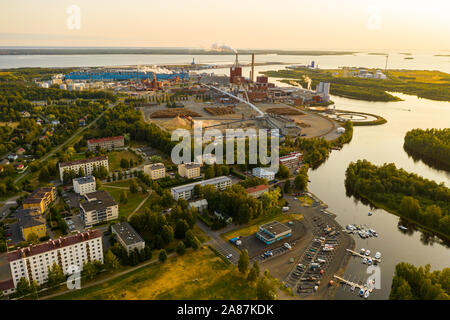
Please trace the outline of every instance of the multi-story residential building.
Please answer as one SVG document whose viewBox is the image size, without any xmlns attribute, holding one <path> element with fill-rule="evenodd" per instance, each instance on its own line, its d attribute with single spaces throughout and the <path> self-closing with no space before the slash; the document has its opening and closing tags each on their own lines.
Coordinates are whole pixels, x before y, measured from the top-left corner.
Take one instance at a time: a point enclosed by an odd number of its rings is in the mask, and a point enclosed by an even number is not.
<svg viewBox="0 0 450 320">
<path fill-rule="evenodd" d="M 268 191 L 268 186 L 264 184 L 263 184 L 253 187 L 252 187 L 245 189 L 246 193 L 250 196 L 255 197 L 253 198 L 258 198 Z"/>
<path fill-rule="evenodd" d="M 279 163 L 289 168 L 290 169 L 296 169 L 299 167 L 300 163 L 302 160 L 302 154 L 299 152 L 293 152 L 285 156 L 279 158 Z"/>
<path fill-rule="evenodd" d="M 135 248 L 139 251 L 145 248 L 145 242 L 142 238 L 128 222 L 121 222 L 111 226 L 111 232 L 116 235 L 119 241 L 125 248 L 129 255 Z"/>
<path fill-rule="evenodd" d="M 40 238 L 46 236 L 46 221 L 44 217 L 40 214 L 39 210 L 33 209 L 24 209 L 16 211 L 16 215 L 18 219 L 18 225 L 22 236 L 24 240 L 27 240 L 30 235 L 34 234 Z"/>
<path fill-rule="evenodd" d="M 80 208 L 85 226 L 91 226 L 95 224 L 112 220 L 117 219 L 119 214 L 118 204 L 114 200 L 106 191 L 101 190 L 91 193 L 84 194 L 85 200 L 83 203 L 80 203 Z"/>
<path fill-rule="evenodd" d="M 178 167 L 178 174 L 182 177 L 184 177 L 188 179 L 191 179 L 200 177 L 200 169 L 201 165 L 197 163 L 189 163 L 185 164 L 179 164 Z"/>
<path fill-rule="evenodd" d="M 88 140 L 87 144 L 88 146 L 88 150 L 92 151 L 96 151 L 99 147 L 100 148 L 104 150 L 112 150 L 112 149 L 124 147 L 124 137 L 122 136 L 118 136 L 116 137 L 110 137 L 95 139 Z"/>
<path fill-rule="evenodd" d="M 76 265 L 81 272 L 83 267 L 83 263 L 97 260 L 103 263 L 102 230 L 96 229 L 62 238 L 51 240 L 47 242 L 19 249 L 8 253 L 7 255 L 10 267 L 13 282 L 15 288 L 22 276 L 30 282 L 35 281 L 40 285 L 44 284 L 48 277 L 48 272 L 55 262 L 62 267 L 63 272 L 67 274 L 73 271 L 68 268 Z"/>
<path fill-rule="evenodd" d="M 73 170 L 77 175 L 82 167 L 85 176 L 91 175 L 95 168 L 104 167 L 108 170 L 108 156 L 101 156 L 99 157 L 91 158 L 87 159 L 83 159 L 69 162 L 64 162 L 59 164 L 60 181 L 63 181 L 64 176 L 64 172 Z"/>
<path fill-rule="evenodd" d="M 164 178 L 166 174 L 166 170 L 164 164 L 162 163 L 154 163 L 156 164 L 145 165 L 143 169 L 144 173 L 149 175 L 152 180 L 156 180 L 159 179 Z"/>
<path fill-rule="evenodd" d="M 221 176 L 214 178 L 210 179 L 196 182 L 188 184 L 175 187 L 171 189 L 172 196 L 175 200 L 182 199 L 188 200 L 192 197 L 194 190 L 195 185 L 207 186 L 205 185 L 211 185 L 215 187 L 219 190 L 223 190 L 232 185 L 230 178 L 225 176 Z"/>
<path fill-rule="evenodd" d="M 56 191 L 54 185 L 49 187 L 43 187 L 39 188 L 34 191 L 24 200 L 23 199 L 22 205 L 24 209 L 33 209 L 38 210 L 41 214 L 45 212 L 50 204 L 56 199 Z"/>
<path fill-rule="evenodd" d="M 271 181 L 275 179 L 275 172 L 267 168 L 257 167 L 259 168 L 253 168 L 252 173 L 255 177 L 267 179 L 267 181 Z"/>
<path fill-rule="evenodd" d="M 73 184 L 74 192 L 81 195 L 86 195 L 84 194 L 95 192 L 96 190 L 96 184 L 95 177 L 91 176 L 84 176 L 86 177 L 82 177 L 73 179 Z"/>
</svg>

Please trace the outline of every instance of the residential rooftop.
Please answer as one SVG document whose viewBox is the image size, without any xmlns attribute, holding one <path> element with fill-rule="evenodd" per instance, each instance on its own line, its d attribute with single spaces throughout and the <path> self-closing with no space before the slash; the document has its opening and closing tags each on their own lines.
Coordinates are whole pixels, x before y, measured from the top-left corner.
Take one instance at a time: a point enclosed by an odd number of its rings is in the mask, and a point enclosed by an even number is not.
<svg viewBox="0 0 450 320">
<path fill-rule="evenodd" d="M 117 204 L 114 200 L 109 194 L 109 193 L 103 190 L 85 194 L 86 201 L 85 202 L 80 204 L 81 207 L 86 211 L 100 210 L 104 209 L 108 207 L 117 205 Z"/>
<path fill-rule="evenodd" d="M 127 246 L 142 242 L 144 241 L 142 238 L 128 222 L 120 222 L 118 223 L 111 226 L 111 227 L 114 231 L 122 240 Z"/>
<path fill-rule="evenodd" d="M 19 259 L 36 255 L 51 251 L 56 249 L 74 245 L 81 242 L 101 237 L 102 235 L 102 231 L 98 229 L 94 229 L 83 233 L 79 233 L 67 237 L 51 240 L 47 242 L 35 245 L 33 245 L 10 252 L 7 255 L 9 262 L 14 261 Z"/>
<path fill-rule="evenodd" d="M 100 156 L 98 157 L 90 158 L 86 159 L 82 159 L 68 162 L 63 162 L 59 164 L 60 169 L 61 168 L 70 166 L 84 164 L 99 161 L 108 160 L 108 157 L 106 156 Z"/>
<path fill-rule="evenodd" d="M 115 141 L 122 140 L 125 138 L 122 136 L 117 136 L 115 137 L 108 137 L 93 139 L 88 140 L 88 143 L 92 144 L 94 143 L 98 143 L 110 141 Z"/>
<path fill-rule="evenodd" d="M 199 185 L 203 186 L 213 184 L 218 184 L 224 182 L 230 181 L 231 182 L 230 178 L 226 176 L 219 176 L 221 177 L 216 177 L 211 179 L 205 180 L 200 181 L 184 185 L 179 186 L 172 188 L 172 191 L 179 193 L 191 190 L 195 185 Z"/>
<path fill-rule="evenodd" d="M 83 177 L 81 177 L 73 179 L 73 180 L 79 182 L 77 183 L 81 185 L 84 184 L 91 183 L 95 182 L 95 178 L 91 175 Z"/>
</svg>

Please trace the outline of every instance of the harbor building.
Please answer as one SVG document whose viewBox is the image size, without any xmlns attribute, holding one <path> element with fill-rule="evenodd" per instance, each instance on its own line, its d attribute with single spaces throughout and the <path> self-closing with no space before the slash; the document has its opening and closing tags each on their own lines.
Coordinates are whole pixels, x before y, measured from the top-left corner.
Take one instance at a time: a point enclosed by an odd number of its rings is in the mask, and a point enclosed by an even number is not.
<svg viewBox="0 0 450 320">
<path fill-rule="evenodd" d="M 273 221 L 259 227 L 259 232 L 256 233 L 256 237 L 262 241 L 266 244 L 271 244 L 291 236 L 292 232 L 290 228 L 283 224 L 277 221 Z"/>
<path fill-rule="evenodd" d="M 108 170 L 108 156 L 100 156 L 94 158 L 84 159 L 68 162 L 63 162 L 59 164 L 60 181 L 63 181 L 64 177 L 64 172 L 72 171 L 77 175 L 82 167 L 85 175 L 92 175 L 94 169 L 104 166 Z"/>
<path fill-rule="evenodd" d="M 119 215 L 119 210 L 118 205 L 110 195 L 105 191 L 102 190 L 90 193 L 84 195 L 85 201 L 80 204 L 80 209 L 85 226 L 91 226 L 99 223 L 117 219 Z"/>
<path fill-rule="evenodd" d="M 61 266 L 64 273 L 67 274 L 73 272 L 69 267 L 75 266 L 82 270 L 84 263 L 97 260 L 103 263 L 102 231 L 97 229 L 61 238 L 47 241 L 47 242 L 18 249 L 7 254 L 14 286 L 15 288 L 19 280 L 23 277 L 30 282 L 36 281 L 38 285 L 44 284 L 48 277 L 49 269 L 56 263 Z"/>
<path fill-rule="evenodd" d="M 223 190 L 232 185 L 230 178 L 225 176 L 221 176 L 210 179 L 196 182 L 171 188 L 172 195 L 175 200 L 182 199 L 188 200 L 192 197 L 195 185 L 207 186 L 205 185 L 211 185 L 215 187 L 219 190 Z"/>
<path fill-rule="evenodd" d="M 165 177 L 166 173 L 166 171 L 165 167 L 163 163 L 154 163 L 156 164 L 145 165 L 143 169 L 144 173 L 149 175 L 152 180 L 157 180 Z"/>
<path fill-rule="evenodd" d="M 121 244 L 127 251 L 129 255 L 135 248 L 139 251 L 144 249 L 145 245 L 145 241 L 142 238 L 128 222 L 120 222 L 111 226 L 111 232 L 117 236 L 117 238 Z"/>
<path fill-rule="evenodd" d="M 87 141 L 88 149 L 90 151 L 95 151 L 99 148 L 105 150 L 112 150 L 118 148 L 124 147 L 124 137 L 122 136 L 117 136 L 115 137 L 107 137 L 103 138 L 93 139 Z"/>
<path fill-rule="evenodd" d="M 84 195 L 88 193 L 91 193 L 96 191 L 96 181 L 94 176 L 90 175 L 91 176 L 87 176 L 73 179 L 73 184 L 74 192 L 80 195 Z"/>
</svg>

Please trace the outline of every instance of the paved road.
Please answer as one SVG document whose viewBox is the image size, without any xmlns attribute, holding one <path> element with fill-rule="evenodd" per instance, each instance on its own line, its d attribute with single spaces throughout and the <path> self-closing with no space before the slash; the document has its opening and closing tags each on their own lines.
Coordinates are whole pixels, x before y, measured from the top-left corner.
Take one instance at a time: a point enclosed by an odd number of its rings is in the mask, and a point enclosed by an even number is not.
<svg viewBox="0 0 450 320">
<path fill-rule="evenodd" d="M 230 254 L 233 256 L 229 259 L 233 264 L 237 265 L 239 258 L 239 254 L 238 250 L 229 243 L 221 238 L 219 233 L 211 230 L 201 221 L 197 221 L 197 226 L 207 234 L 211 239 L 204 244 L 208 244 L 212 246 L 222 254 L 226 257 Z"/>
</svg>

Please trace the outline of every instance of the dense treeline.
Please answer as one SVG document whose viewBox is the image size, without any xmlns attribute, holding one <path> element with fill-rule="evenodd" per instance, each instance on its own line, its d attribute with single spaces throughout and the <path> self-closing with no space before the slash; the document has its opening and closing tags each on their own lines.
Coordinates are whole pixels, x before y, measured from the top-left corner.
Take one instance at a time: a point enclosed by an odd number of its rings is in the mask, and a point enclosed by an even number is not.
<svg viewBox="0 0 450 320">
<path fill-rule="evenodd" d="M 293 142 L 291 144 L 292 147 L 298 147 L 303 153 L 303 162 L 314 168 L 318 166 L 328 158 L 331 148 L 341 146 L 346 143 L 350 142 L 353 136 L 353 125 L 351 121 L 346 121 L 343 127 L 347 130 L 339 136 L 340 137 L 333 141 L 326 141 L 323 137 L 319 138 L 303 138 L 299 137 Z"/>
<path fill-rule="evenodd" d="M 438 184 L 433 181 L 425 179 L 413 173 L 409 173 L 402 169 L 397 169 L 394 164 L 385 164 L 381 166 L 376 166 L 365 160 L 359 160 L 355 163 L 351 162 L 346 171 L 345 185 L 348 193 L 359 196 L 372 202 L 383 206 L 395 213 L 401 216 L 411 220 L 427 228 L 438 232 L 447 237 L 450 237 L 450 190 L 443 184 Z"/>
<path fill-rule="evenodd" d="M 408 263 L 403 262 L 396 265 L 394 277 L 392 283 L 390 295 L 390 300 L 450 300 L 450 268 L 445 268 L 441 271 L 430 271 L 430 265 L 422 266 L 418 268 Z"/>
<path fill-rule="evenodd" d="M 147 142 L 152 147 L 160 150 L 169 156 L 176 142 L 171 141 L 171 137 L 169 133 L 160 129 L 157 125 L 145 123 L 142 118 L 141 110 L 137 110 L 130 106 L 120 104 L 113 108 L 108 110 L 103 117 L 99 120 L 98 125 L 101 130 L 101 136 L 110 136 L 121 135 L 125 133 L 129 133 L 132 140 L 143 141 Z"/>
<path fill-rule="evenodd" d="M 404 141 L 404 147 L 407 152 L 411 152 L 418 155 L 432 165 L 433 160 L 434 161 L 445 166 L 450 172 L 450 128 L 446 128 L 444 129 L 429 129 L 425 130 L 419 129 L 414 129 L 406 133 Z"/>
</svg>

